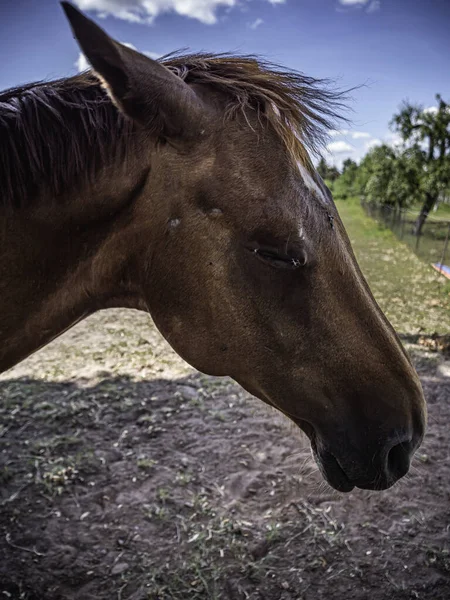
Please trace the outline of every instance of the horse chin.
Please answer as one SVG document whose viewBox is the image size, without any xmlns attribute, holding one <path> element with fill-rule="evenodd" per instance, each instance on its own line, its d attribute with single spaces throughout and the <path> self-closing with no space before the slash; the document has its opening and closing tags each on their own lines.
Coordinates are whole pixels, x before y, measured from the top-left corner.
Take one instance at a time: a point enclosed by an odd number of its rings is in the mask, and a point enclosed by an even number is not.
<svg viewBox="0 0 450 600">
<path fill-rule="evenodd" d="M 347 493 L 351 492 L 355 486 L 349 479 L 334 456 L 330 453 L 326 452 L 319 454 L 312 443 L 312 450 L 314 458 L 324 478 L 330 486 L 331 485 L 336 491 Z"/>
<path fill-rule="evenodd" d="M 349 492 L 353 490 L 355 486 L 350 481 L 338 462 L 332 454 L 328 452 L 322 452 L 319 454 L 316 443 L 316 436 L 314 428 L 309 422 L 298 419 L 293 420 L 299 428 L 306 434 L 310 441 L 313 457 L 322 475 L 329 485 L 339 492 Z"/>
</svg>

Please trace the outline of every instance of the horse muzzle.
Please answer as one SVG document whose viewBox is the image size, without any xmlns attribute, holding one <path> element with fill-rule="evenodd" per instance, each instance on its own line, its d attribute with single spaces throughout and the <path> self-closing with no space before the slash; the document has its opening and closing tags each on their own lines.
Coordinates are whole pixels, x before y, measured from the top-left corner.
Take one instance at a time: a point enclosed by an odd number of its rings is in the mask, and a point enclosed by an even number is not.
<svg viewBox="0 0 450 600">
<path fill-rule="evenodd" d="M 371 490 L 384 490 L 393 486 L 397 481 L 408 473 L 413 455 L 421 443 L 423 434 L 413 436 L 401 431 L 394 431 L 381 443 L 373 444 L 363 441 L 359 447 L 348 444 L 336 444 L 334 448 L 314 436 L 311 440 L 313 454 L 321 472 L 328 483 L 335 489 L 342 492 L 349 492 L 355 488 Z"/>
</svg>

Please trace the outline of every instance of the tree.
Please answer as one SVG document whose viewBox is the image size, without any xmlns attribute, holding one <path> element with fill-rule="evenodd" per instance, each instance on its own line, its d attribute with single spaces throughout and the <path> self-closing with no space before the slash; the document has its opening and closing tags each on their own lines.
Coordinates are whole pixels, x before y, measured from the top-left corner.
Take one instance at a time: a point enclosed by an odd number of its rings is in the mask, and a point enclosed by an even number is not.
<svg viewBox="0 0 450 600">
<path fill-rule="evenodd" d="M 420 187 L 419 182 L 422 169 L 422 153 L 417 146 L 404 150 L 396 149 L 388 145 L 384 144 L 371 149 L 362 160 L 357 172 L 354 185 L 355 193 L 363 196 L 368 200 L 398 208 L 402 208 L 412 204 L 420 198 Z"/>
<path fill-rule="evenodd" d="M 419 146 L 415 145 L 410 148 L 403 150 L 394 150 L 394 159 L 392 172 L 387 187 L 386 194 L 388 199 L 391 204 L 401 208 L 420 202 L 422 197 L 421 184 L 421 180 L 423 172 L 423 154 Z"/>
<path fill-rule="evenodd" d="M 361 192 L 365 197 L 369 201 L 391 205 L 397 205 L 396 199 L 387 193 L 389 184 L 395 168 L 395 154 L 393 150 L 390 146 L 384 144 L 373 148 L 366 154 L 361 163 L 358 175 L 358 181 Z"/>
<path fill-rule="evenodd" d="M 418 182 L 418 186 L 422 196 L 422 206 L 414 228 L 415 235 L 420 235 L 424 224 L 428 215 L 438 200 L 441 193 L 445 193 L 450 184 L 450 106 L 437 94 L 437 107 L 433 109 L 426 109 L 417 105 L 405 103 L 399 113 L 393 116 L 391 125 L 396 132 L 400 134 L 405 143 L 410 143 L 415 149 L 415 159 L 420 153 L 422 165 L 421 175 Z"/>
<path fill-rule="evenodd" d="M 340 173 L 338 169 L 334 166 L 331 166 L 327 164 L 325 159 L 322 157 L 319 162 L 317 169 L 318 172 L 324 181 L 329 181 L 333 182 L 339 177 Z"/>
<path fill-rule="evenodd" d="M 348 171 L 355 172 L 358 166 L 356 162 L 350 158 L 348 158 L 343 161 L 343 165 L 342 174 L 346 173 Z"/>
<path fill-rule="evenodd" d="M 354 185 L 356 177 L 358 170 L 358 166 L 356 162 L 349 158 L 349 159 L 344 160 L 342 173 L 335 183 L 333 190 L 333 194 L 337 197 L 345 199 L 356 194 L 356 190 L 354 189 Z"/>
</svg>

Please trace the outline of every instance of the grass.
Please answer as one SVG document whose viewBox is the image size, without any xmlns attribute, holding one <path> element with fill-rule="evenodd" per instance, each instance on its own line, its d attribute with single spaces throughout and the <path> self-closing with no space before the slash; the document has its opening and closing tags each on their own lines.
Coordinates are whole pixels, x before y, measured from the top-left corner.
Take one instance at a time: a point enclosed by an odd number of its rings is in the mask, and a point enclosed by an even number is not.
<svg viewBox="0 0 450 600">
<path fill-rule="evenodd" d="M 361 268 L 368 281 L 374 295 L 386 315 L 398 332 L 406 335 L 429 334 L 450 334 L 450 285 L 445 278 L 433 270 L 430 265 L 419 258 L 403 243 L 397 239 L 391 231 L 365 214 L 356 198 L 345 200 L 338 200 L 336 204 L 349 236 Z"/>
<path fill-rule="evenodd" d="M 405 214 L 400 214 L 388 208 L 386 212 L 382 211 L 381 206 L 374 206 L 369 208 L 368 214 L 373 218 L 384 223 L 388 228 L 392 230 L 401 241 L 407 243 L 414 252 L 427 263 L 431 263 L 442 262 L 447 265 L 450 255 L 450 249 L 448 246 L 448 238 L 450 231 L 450 222 L 441 218 L 436 219 L 432 217 L 428 217 L 422 229 L 420 237 L 415 236 L 413 232 L 415 228 L 417 214 L 408 210 Z"/>
<path fill-rule="evenodd" d="M 436 209 L 430 212 L 430 216 L 432 219 L 446 221 L 450 221 L 450 204 L 440 203 Z M 408 212 L 412 218 L 419 215 L 422 207 L 420 204 L 410 208 Z"/>
</svg>

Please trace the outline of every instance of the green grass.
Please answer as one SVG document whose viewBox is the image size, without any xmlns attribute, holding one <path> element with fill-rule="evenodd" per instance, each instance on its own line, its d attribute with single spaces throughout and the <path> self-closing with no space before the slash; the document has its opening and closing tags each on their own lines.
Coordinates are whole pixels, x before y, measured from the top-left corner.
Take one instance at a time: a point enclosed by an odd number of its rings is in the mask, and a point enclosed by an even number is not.
<svg viewBox="0 0 450 600">
<path fill-rule="evenodd" d="M 450 258 L 450 248 L 448 241 L 450 222 L 444 219 L 441 214 L 440 218 L 428 217 L 423 227 L 419 237 L 415 236 L 413 232 L 415 228 L 418 212 L 409 210 L 402 214 L 397 213 L 389 209 L 384 213 L 369 205 L 369 209 L 368 214 L 373 218 L 384 223 L 390 229 L 391 229 L 400 240 L 407 243 L 412 250 L 422 259 L 428 263 L 437 263 L 442 262 L 447 265 Z"/>
<path fill-rule="evenodd" d="M 391 231 L 365 214 L 357 199 L 335 201 L 348 233 L 361 268 L 368 281 L 374 295 L 386 315 L 398 332 L 404 334 L 445 334 L 450 333 L 450 282 L 432 269 L 430 265 L 419 258 L 403 243 L 398 240 Z"/>
</svg>

